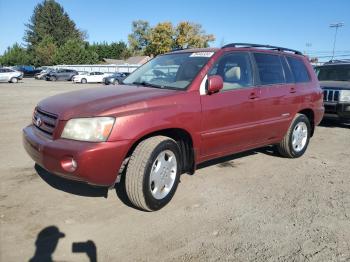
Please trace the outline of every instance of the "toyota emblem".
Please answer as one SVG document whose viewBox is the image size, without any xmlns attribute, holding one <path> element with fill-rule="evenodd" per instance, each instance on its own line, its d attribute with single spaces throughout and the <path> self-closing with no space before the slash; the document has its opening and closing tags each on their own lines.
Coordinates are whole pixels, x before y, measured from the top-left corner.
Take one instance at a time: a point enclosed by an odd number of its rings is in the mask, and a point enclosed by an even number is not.
<svg viewBox="0 0 350 262">
<path fill-rule="evenodd" d="M 40 127 L 42 125 L 42 121 L 40 117 L 38 117 L 35 122 L 36 126 Z"/>
</svg>

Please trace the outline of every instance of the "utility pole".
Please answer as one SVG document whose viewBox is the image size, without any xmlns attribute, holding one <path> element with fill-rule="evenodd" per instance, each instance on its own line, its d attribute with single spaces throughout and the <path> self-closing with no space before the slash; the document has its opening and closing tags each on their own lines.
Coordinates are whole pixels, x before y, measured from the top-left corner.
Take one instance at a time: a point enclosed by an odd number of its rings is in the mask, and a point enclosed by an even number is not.
<svg viewBox="0 0 350 262">
<path fill-rule="evenodd" d="M 338 28 L 343 27 L 344 25 L 344 23 L 340 22 L 341 23 L 336 23 L 330 24 L 331 29 L 332 28 L 335 28 L 335 33 L 333 46 L 332 59 L 333 61 L 334 57 L 335 51 L 336 40 Z"/>
</svg>

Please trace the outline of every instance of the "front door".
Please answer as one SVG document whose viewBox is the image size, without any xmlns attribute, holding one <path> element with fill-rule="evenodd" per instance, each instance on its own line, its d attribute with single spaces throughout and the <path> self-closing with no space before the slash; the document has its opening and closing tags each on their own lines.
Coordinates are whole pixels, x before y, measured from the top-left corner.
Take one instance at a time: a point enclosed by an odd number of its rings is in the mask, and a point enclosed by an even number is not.
<svg viewBox="0 0 350 262">
<path fill-rule="evenodd" d="M 259 98 L 260 92 L 260 88 L 254 86 L 254 80 L 250 55 L 246 52 L 232 52 L 222 56 L 209 72 L 208 75 L 219 75 L 223 78 L 224 86 L 222 90 L 218 93 L 209 95 L 201 93 L 202 117 L 202 128 L 201 137 L 202 141 L 201 152 L 201 156 L 203 160 L 224 155 L 232 152 L 236 152 L 251 147 L 259 142 L 256 137 L 259 131 L 254 125 L 260 118 L 259 111 L 262 109 L 255 103 Z"/>
<path fill-rule="evenodd" d="M 296 88 L 292 74 L 286 61 L 284 56 L 257 52 L 253 54 L 259 78 L 260 88 L 260 92 L 259 105 L 265 109 L 261 111 L 261 119 L 258 125 L 261 132 L 259 132 L 259 138 L 262 142 L 268 144 L 270 140 L 273 142 L 282 138 L 289 126 L 290 121 L 293 116 L 293 110 L 298 102 L 295 98 Z"/>
</svg>

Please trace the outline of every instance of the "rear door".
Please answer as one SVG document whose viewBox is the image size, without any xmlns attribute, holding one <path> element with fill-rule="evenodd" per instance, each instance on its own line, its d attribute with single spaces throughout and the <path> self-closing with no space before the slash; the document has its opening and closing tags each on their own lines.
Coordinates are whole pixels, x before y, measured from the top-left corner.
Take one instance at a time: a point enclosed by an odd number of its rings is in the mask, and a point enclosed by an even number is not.
<svg viewBox="0 0 350 262">
<path fill-rule="evenodd" d="M 259 96 L 259 88 L 254 85 L 254 80 L 252 66 L 250 56 L 248 52 L 232 52 L 224 55 L 214 64 L 213 68 L 209 71 L 208 75 L 218 75 L 222 77 L 224 82 L 224 86 L 221 92 L 209 95 L 202 92 L 204 81 L 201 86 L 202 126 L 201 136 L 202 140 L 201 155 L 203 160 L 224 155 L 231 152 L 235 152 L 244 149 L 257 143 L 256 137 L 260 131 L 255 128 L 255 124 L 259 119 L 259 109 L 254 102 Z"/>
<path fill-rule="evenodd" d="M 292 97 L 296 91 L 295 83 L 284 57 L 277 54 L 255 52 L 253 53 L 260 89 L 260 97 L 257 106 L 261 107 L 259 124 L 258 124 L 260 131 L 258 135 L 259 142 L 268 144 L 271 141 L 279 140 L 285 134 L 292 116 L 294 105 L 292 105 L 298 101 L 293 101 Z"/>
</svg>

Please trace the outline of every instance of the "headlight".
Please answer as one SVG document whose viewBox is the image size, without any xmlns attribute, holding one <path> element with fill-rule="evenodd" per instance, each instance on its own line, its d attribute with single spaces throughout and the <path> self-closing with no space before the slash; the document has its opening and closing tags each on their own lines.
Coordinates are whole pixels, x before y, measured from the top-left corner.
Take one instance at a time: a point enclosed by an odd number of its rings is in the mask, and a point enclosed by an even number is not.
<svg viewBox="0 0 350 262">
<path fill-rule="evenodd" d="M 339 96 L 339 101 L 342 102 L 350 102 L 350 90 L 341 90 Z"/>
<path fill-rule="evenodd" d="M 97 142 L 102 142 L 107 140 L 110 134 L 114 124 L 116 118 L 110 117 L 95 117 L 93 118 L 80 118 L 70 119 L 66 124 L 62 133 L 61 137 L 63 138 L 82 141 Z"/>
</svg>

